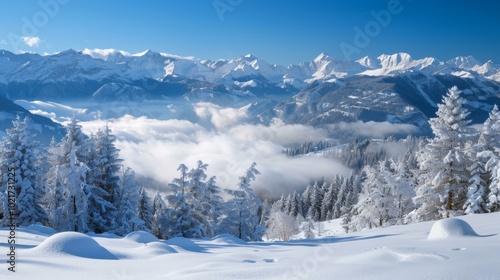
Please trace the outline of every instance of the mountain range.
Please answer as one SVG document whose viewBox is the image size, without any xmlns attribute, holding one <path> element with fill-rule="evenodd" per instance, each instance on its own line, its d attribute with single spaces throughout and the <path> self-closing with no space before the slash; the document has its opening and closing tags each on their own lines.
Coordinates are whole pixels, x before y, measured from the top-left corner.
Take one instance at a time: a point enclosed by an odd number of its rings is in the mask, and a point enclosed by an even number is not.
<svg viewBox="0 0 500 280">
<path fill-rule="evenodd" d="M 426 128 L 428 118 L 434 116 L 438 104 L 448 88 L 456 85 L 462 90 L 474 122 L 483 122 L 493 104 L 498 104 L 500 89 L 500 66 L 490 61 L 483 63 L 470 56 L 458 57 L 448 61 L 440 61 L 434 58 L 413 59 L 408 53 L 384 54 L 377 57 L 364 57 L 354 61 L 345 61 L 322 53 L 312 61 L 286 66 L 271 64 L 250 54 L 229 60 L 203 60 L 156 52 L 149 50 L 135 54 L 112 49 L 86 49 L 81 51 L 69 50 L 50 55 L 30 54 L 14 54 L 5 50 L 0 52 L 0 95 L 12 100 L 39 100 L 60 102 L 80 100 L 102 102 L 134 102 L 170 98 L 182 98 L 190 102 L 206 101 L 225 106 L 243 106 L 251 104 L 248 110 L 259 122 L 267 124 L 275 122 L 319 125 L 338 122 L 367 121 L 387 121 L 393 123 L 407 123 Z"/>
</svg>

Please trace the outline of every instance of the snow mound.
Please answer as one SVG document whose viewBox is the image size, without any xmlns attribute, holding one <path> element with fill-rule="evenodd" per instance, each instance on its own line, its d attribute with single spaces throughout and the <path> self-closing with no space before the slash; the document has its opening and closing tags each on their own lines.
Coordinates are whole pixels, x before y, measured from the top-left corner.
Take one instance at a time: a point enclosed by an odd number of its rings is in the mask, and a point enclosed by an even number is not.
<svg viewBox="0 0 500 280">
<path fill-rule="evenodd" d="M 147 244 L 145 244 L 140 248 L 146 251 L 149 255 L 157 256 L 161 255 L 175 253 L 179 253 L 175 249 L 168 245 L 162 242 L 151 242 Z"/>
<path fill-rule="evenodd" d="M 230 234 L 220 234 L 211 239 L 214 243 L 223 244 L 247 244 L 246 242 L 238 238 L 237 238 Z"/>
<path fill-rule="evenodd" d="M 106 249 L 98 244 L 95 240 L 85 234 L 74 232 L 61 232 L 53 235 L 31 250 L 42 255 L 66 254 L 84 258 L 99 259 L 118 259 Z"/>
<path fill-rule="evenodd" d="M 175 237 L 165 241 L 166 244 L 176 246 L 187 251 L 198 252 L 202 252 L 205 250 L 202 248 L 197 244 L 190 240 L 186 238 L 180 237 Z"/>
<path fill-rule="evenodd" d="M 477 234 L 469 224 L 463 220 L 455 218 L 449 218 L 441 220 L 434 223 L 428 236 L 428 239 L 432 240 L 439 239 L 444 239 L 452 237 L 478 236 Z"/>
<path fill-rule="evenodd" d="M 130 233 L 123 238 L 139 243 L 146 243 L 155 242 L 159 241 L 155 236 L 150 233 L 143 231 L 137 231 Z"/>
</svg>

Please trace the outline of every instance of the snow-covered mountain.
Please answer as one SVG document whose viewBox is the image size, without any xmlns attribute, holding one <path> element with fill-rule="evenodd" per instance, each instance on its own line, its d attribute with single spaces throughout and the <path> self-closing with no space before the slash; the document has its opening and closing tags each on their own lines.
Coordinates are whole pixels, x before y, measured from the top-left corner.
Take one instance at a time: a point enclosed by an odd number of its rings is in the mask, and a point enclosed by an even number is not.
<svg viewBox="0 0 500 280">
<path fill-rule="evenodd" d="M 431 117 L 447 88 L 457 85 L 464 93 L 474 117 L 484 118 L 493 103 L 498 103 L 497 95 L 500 91 L 500 66 L 490 61 L 483 63 L 470 56 L 441 61 L 431 57 L 414 60 L 408 53 L 384 54 L 377 57 L 364 57 L 354 61 L 341 60 L 322 53 L 312 61 L 286 66 L 271 64 L 250 54 L 228 60 L 203 60 L 156 52 L 149 50 L 135 54 L 117 50 L 86 49 L 81 51 L 68 50 L 57 54 L 43 56 L 38 54 L 16 54 L 6 51 L 0 51 L 0 94 L 13 100 L 19 99 L 53 101 L 76 100 L 123 101 L 139 101 L 145 99 L 161 99 L 167 97 L 182 97 L 190 102 L 206 101 L 228 106 L 243 106 L 253 102 L 252 112 L 263 122 L 271 122 L 277 118 L 284 122 L 316 124 L 356 120 L 374 120 L 415 124 L 421 126 Z"/>
<path fill-rule="evenodd" d="M 32 121 L 35 137 L 46 146 L 49 143 L 52 137 L 60 138 L 64 135 L 64 131 L 63 127 L 59 124 L 55 123 L 49 119 L 45 117 L 34 114 L 27 110 L 21 106 L 14 103 L 8 99 L 4 97 L 0 96 L 0 136 L 5 136 L 6 130 L 12 128 L 12 122 L 18 115 L 22 118 L 28 116 Z"/>
</svg>

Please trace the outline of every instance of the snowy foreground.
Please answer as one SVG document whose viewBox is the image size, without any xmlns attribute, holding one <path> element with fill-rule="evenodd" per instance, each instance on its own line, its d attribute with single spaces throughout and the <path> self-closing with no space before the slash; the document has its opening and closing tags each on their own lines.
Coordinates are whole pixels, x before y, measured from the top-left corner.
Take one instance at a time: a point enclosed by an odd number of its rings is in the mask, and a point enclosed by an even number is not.
<svg viewBox="0 0 500 280">
<path fill-rule="evenodd" d="M 46 280 L 69 279 L 103 279 L 112 280 L 141 279 L 499 279 L 500 271 L 499 259 L 500 245 L 500 213 L 460 217 L 473 228 L 467 228 L 467 224 L 448 220 L 415 224 L 366 231 L 342 235 L 338 220 L 323 223 L 326 236 L 316 239 L 301 239 L 288 242 L 253 242 L 247 243 L 226 234 L 212 239 L 195 240 L 180 238 L 161 241 L 146 232 L 134 232 L 123 238 L 104 235 L 86 235 L 70 232 L 55 234 L 51 229 L 40 226 L 16 229 L 16 273 L 9 271 L 5 259 L 9 249 L 6 242 L 9 234 L 5 228 L 0 230 L 0 245 L 1 259 L 0 279 L 33 279 Z"/>
</svg>

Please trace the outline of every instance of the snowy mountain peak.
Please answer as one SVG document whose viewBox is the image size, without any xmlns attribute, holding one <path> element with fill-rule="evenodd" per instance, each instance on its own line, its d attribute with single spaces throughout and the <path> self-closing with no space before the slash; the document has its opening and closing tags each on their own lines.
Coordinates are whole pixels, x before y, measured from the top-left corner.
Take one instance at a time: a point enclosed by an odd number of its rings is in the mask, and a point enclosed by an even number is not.
<svg viewBox="0 0 500 280">
<path fill-rule="evenodd" d="M 362 66 L 367 68 L 374 69 L 380 67 L 379 61 L 370 56 L 366 56 L 355 61 L 360 64 Z"/>
<path fill-rule="evenodd" d="M 321 53 L 313 60 L 316 64 L 320 63 L 324 61 L 330 61 L 332 60 L 330 56 L 327 53 L 323 52 Z"/>
<path fill-rule="evenodd" d="M 406 68 L 405 66 L 409 65 L 411 63 L 412 59 L 410 55 L 407 53 L 401 52 L 394 54 L 390 55 L 384 54 L 379 56 L 378 59 L 379 60 L 382 67 L 383 68 Z"/>
<path fill-rule="evenodd" d="M 243 57 L 247 60 L 255 60 L 258 58 L 252 54 L 247 54 Z"/>
<path fill-rule="evenodd" d="M 131 54 L 127 52 L 119 50 L 113 49 L 89 49 L 87 48 L 83 50 L 80 53 L 91 56 L 93 58 L 101 59 L 107 61 L 110 57 L 115 56 L 113 57 L 120 56 L 124 56 L 128 57 L 132 55 Z"/>
<path fill-rule="evenodd" d="M 481 65 L 482 63 L 480 62 L 472 56 L 461 56 L 450 60 L 447 63 L 457 68 L 460 68 L 465 70 L 469 70 L 473 68 L 473 67 L 477 65 Z"/>
</svg>

